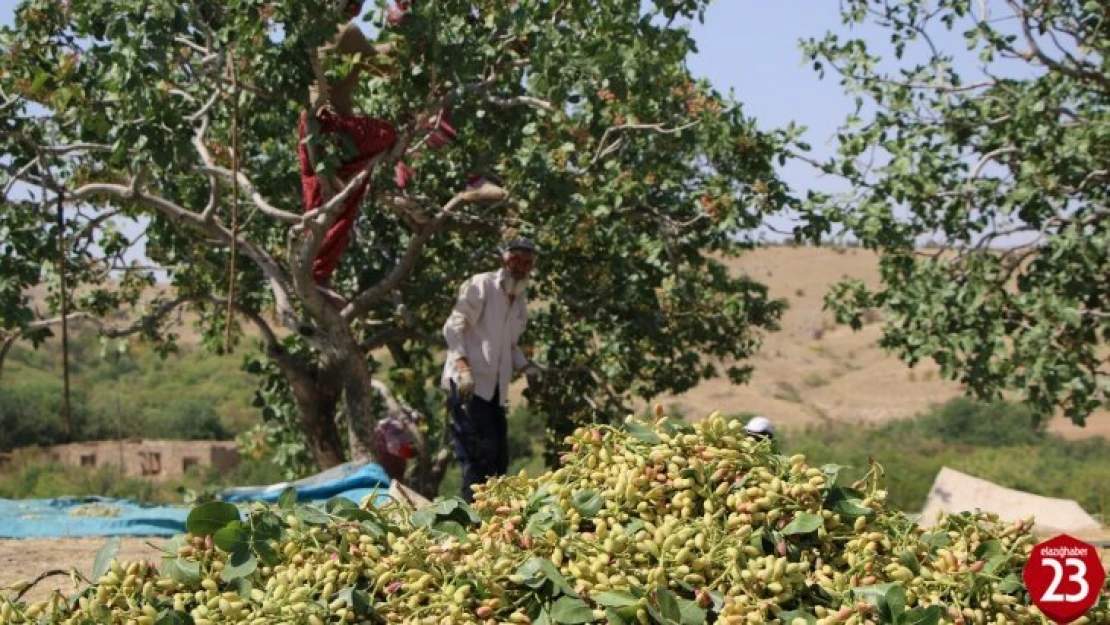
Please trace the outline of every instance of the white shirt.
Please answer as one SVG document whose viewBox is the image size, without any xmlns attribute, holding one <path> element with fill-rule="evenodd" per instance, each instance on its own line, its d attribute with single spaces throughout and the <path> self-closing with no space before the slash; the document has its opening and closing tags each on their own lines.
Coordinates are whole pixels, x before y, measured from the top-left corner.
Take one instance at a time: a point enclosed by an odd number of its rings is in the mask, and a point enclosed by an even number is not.
<svg viewBox="0 0 1110 625">
<path fill-rule="evenodd" d="M 529 363 L 517 343 L 527 325 L 528 316 L 526 295 L 522 293 L 512 303 L 500 284 L 507 271 L 502 270 L 474 275 L 460 287 L 458 300 L 443 327 L 443 334 L 448 346 L 448 353 L 441 380 L 442 387 L 449 390 L 451 381 L 457 382 L 456 360 L 465 357 L 469 363 L 475 385 L 474 394 L 487 400 L 492 399 L 495 389 L 499 391 L 499 400 L 504 405 L 508 405 L 508 388 L 513 372 L 524 368 Z"/>
</svg>

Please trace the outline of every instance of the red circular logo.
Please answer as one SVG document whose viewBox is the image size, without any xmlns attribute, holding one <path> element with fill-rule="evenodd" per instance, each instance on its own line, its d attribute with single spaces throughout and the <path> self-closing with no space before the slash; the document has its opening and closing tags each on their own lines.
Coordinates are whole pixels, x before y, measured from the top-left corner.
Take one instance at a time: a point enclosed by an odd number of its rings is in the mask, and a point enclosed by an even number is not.
<svg viewBox="0 0 1110 625">
<path fill-rule="evenodd" d="M 1059 624 L 1069 623 L 1083 615 L 1097 603 L 1106 575 L 1095 547 L 1067 535 L 1061 535 L 1035 545 L 1023 572 L 1024 582 L 1036 606 L 1049 618 Z"/>
</svg>

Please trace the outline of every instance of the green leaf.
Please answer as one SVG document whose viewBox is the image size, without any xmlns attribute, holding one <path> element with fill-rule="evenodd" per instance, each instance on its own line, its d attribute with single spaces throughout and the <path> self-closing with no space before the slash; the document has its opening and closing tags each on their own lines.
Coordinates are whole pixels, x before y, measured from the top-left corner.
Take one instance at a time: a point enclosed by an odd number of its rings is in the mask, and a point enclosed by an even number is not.
<svg viewBox="0 0 1110 625">
<path fill-rule="evenodd" d="M 200 563 L 194 560 L 185 559 L 180 557 L 174 557 L 172 558 L 163 558 L 163 564 L 162 571 L 170 576 L 171 579 L 185 585 L 191 585 L 197 583 L 201 580 L 201 576 Z"/>
<path fill-rule="evenodd" d="M 325 525 L 330 522 L 330 517 L 323 511 L 313 505 L 298 505 L 294 513 L 296 517 L 305 523 L 315 525 Z"/>
<path fill-rule="evenodd" d="M 635 606 L 627 607 L 628 606 L 619 609 L 611 608 L 606 608 L 606 619 L 610 625 L 634 625 L 638 622 L 636 618 L 637 609 Z"/>
<path fill-rule="evenodd" d="M 253 585 L 249 579 L 245 577 L 241 577 L 234 582 L 237 594 L 245 601 L 249 601 Z"/>
<path fill-rule="evenodd" d="M 281 557 L 270 543 L 262 542 L 255 542 L 251 544 L 255 550 L 265 566 L 275 566 L 281 563 Z"/>
<path fill-rule="evenodd" d="M 658 444 L 662 441 L 656 433 L 647 427 L 637 422 L 630 422 L 625 424 L 625 428 L 633 438 L 653 445 Z"/>
<path fill-rule="evenodd" d="M 844 499 L 835 503 L 831 509 L 846 518 L 867 517 L 874 515 L 874 510 L 863 505 L 862 499 Z"/>
<path fill-rule="evenodd" d="M 833 464 L 825 464 L 820 469 L 826 477 L 826 487 L 830 488 L 836 485 L 837 480 L 841 471 L 849 467 L 843 465 Z"/>
<path fill-rule="evenodd" d="M 439 523 L 434 526 L 434 531 L 447 535 L 452 536 L 462 541 L 468 540 L 468 535 L 466 529 L 456 521 L 447 520 Z"/>
<path fill-rule="evenodd" d="M 416 527 L 431 528 L 435 522 L 438 516 L 434 510 L 430 508 L 423 508 L 413 512 L 410 516 L 410 522 Z"/>
<path fill-rule="evenodd" d="M 251 537 L 253 541 L 273 541 L 280 540 L 284 532 L 284 522 L 279 516 L 271 512 L 265 512 L 258 517 L 254 522 L 253 529 Z"/>
<path fill-rule="evenodd" d="M 816 514 L 805 512 L 800 512 L 780 531 L 785 535 L 808 534 L 816 531 L 823 526 L 824 520 L 822 516 Z"/>
<path fill-rule="evenodd" d="M 707 614 L 706 610 L 700 607 L 695 601 L 679 598 L 677 601 L 679 607 L 680 617 L 679 622 L 683 625 L 703 625 L 707 619 Z"/>
<path fill-rule="evenodd" d="M 578 596 L 552 562 L 546 558 L 534 557 L 524 563 L 517 569 L 516 574 L 521 576 L 525 585 L 538 590 L 547 582 L 551 583 L 555 591 L 574 597 Z"/>
<path fill-rule="evenodd" d="M 632 518 L 624 529 L 624 533 L 628 536 L 634 536 L 641 530 L 645 529 L 645 525 L 642 519 L 636 518 Z"/>
<path fill-rule="evenodd" d="M 243 550 L 232 553 L 224 567 L 220 572 L 221 578 L 225 581 L 231 581 L 245 577 L 253 573 L 257 568 L 257 562 L 253 554 L 245 548 Z"/>
<path fill-rule="evenodd" d="M 224 502 L 209 502 L 198 506 L 189 512 L 186 522 L 186 531 L 195 536 L 210 536 L 233 521 L 240 521 L 240 514 L 238 508 L 232 504 Z"/>
<path fill-rule="evenodd" d="M 116 536 L 109 539 L 98 551 L 95 557 L 92 572 L 92 579 L 95 580 L 107 573 L 111 565 L 111 561 L 115 558 L 119 551 L 121 543 L 121 538 Z"/>
<path fill-rule="evenodd" d="M 333 515 L 340 516 L 340 512 L 355 510 L 362 511 L 356 503 L 345 497 L 335 497 L 328 499 L 325 503 L 325 511 Z"/>
<path fill-rule="evenodd" d="M 593 518 L 603 508 L 604 504 L 598 492 L 591 489 L 588 489 L 576 492 L 572 498 L 572 502 L 576 510 L 585 518 Z"/>
<path fill-rule="evenodd" d="M 924 544 L 928 546 L 931 551 L 935 551 L 936 549 L 945 548 L 951 545 L 951 538 L 946 532 L 936 532 L 922 535 L 921 540 Z"/>
<path fill-rule="evenodd" d="M 250 533 L 248 528 L 244 526 L 238 521 L 233 521 L 226 526 L 218 530 L 212 535 L 214 544 L 220 549 L 227 553 L 231 553 L 248 548 L 250 540 Z"/>
<path fill-rule="evenodd" d="M 906 598 L 904 588 L 899 584 L 892 584 L 886 594 L 886 601 L 888 613 L 888 617 L 891 621 L 895 621 L 904 613 L 906 608 L 905 604 Z"/>
<path fill-rule="evenodd" d="M 298 494 L 295 487 L 290 486 L 284 489 L 280 495 L 277 502 L 279 507 L 284 510 L 291 510 L 296 505 L 298 498 Z"/>
<path fill-rule="evenodd" d="M 1006 565 L 1010 558 L 1008 555 L 997 555 L 987 560 L 982 570 L 985 575 L 995 575 L 1000 568 Z"/>
<path fill-rule="evenodd" d="M 566 623 L 571 624 L 592 622 L 596 620 L 592 611 L 585 602 L 578 598 L 567 596 L 561 596 L 551 605 L 550 616 L 551 620 L 555 623 Z"/>
<path fill-rule="evenodd" d="M 597 604 L 604 607 L 611 607 L 618 608 L 637 605 L 638 599 L 630 593 L 625 591 L 604 591 L 590 598 Z"/>
<path fill-rule="evenodd" d="M 1005 550 L 1002 545 L 998 540 L 989 540 L 982 543 L 975 549 L 974 554 L 977 559 L 985 559 L 990 558 L 1004 554 Z"/>
<path fill-rule="evenodd" d="M 659 585 L 653 591 L 652 597 L 647 604 L 647 609 L 650 615 L 662 622 L 667 623 L 679 623 L 681 620 L 681 611 L 678 604 L 677 599 L 673 593 L 664 586 Z"/>
<path fill-rule="evenodd" d="M 898 559 L 900 563 L 914 573 L 915 575 L 920 573 L 920 564 L 912 551 L 908 550 L 901 550 L 898 554 Z"/>
<path fill-rule="evenodd" d="M 357 615 L 364 615 L 371 614 L 374 612 L 372 604 L 368 593 L 363 590 L 356 589 L 352 591 L 351 598 L 352 606 Z"/>
<path fill-rule="evenodd" d="M 385 530 L 378 521 L 370 520 L 365 520 L 361 522 L 361 526 L 366 530 L 367 534 L 376 539 L 385 537 L 387 532 Z"/>
<path fill-rule="evenodd" d="M 35 77 L 30 87 L 30 92 L 35 95 L 45 84 L 50 77 L 50 72 L 40 71 L 35 73 Z"/>
<path fill-rule="evenodd" d="M 943 609 L 937 605 L 931 605 L 927 607 L 920 607 L 909 610 L 902 614 L 901 618 L 897 621 L 898 625 L 939 625 L 944 614 Z"/>
<path fill-rule="evenodd" d="M 887 583 L 856 588 L 851 589 L 851 593 L 854 598 L 864 601 L 877 607 L 884 618 L 884 622 L 892 623 L 905 611 L 905 596 L 904 591 L 899 583 Z"/>
<path fill-rule="evenodd" d="M 1024 588 L 1023 580 L 1014 574 L 1010 574 L 1004 578 L 998 585 L 999 592 L 1006 594 L 1012 594 Z"/>
</svg>

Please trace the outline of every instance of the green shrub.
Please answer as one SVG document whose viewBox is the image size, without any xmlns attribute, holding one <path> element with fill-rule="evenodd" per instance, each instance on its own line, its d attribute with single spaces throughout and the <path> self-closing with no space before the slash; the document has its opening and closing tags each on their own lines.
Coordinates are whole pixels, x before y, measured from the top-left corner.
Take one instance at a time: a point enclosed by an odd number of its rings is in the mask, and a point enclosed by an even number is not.
<svg viewBox="0 0 1110 625">
<path fill-rule="evenodd" d="M 1044 437 L 1046 424 L 1040 421 L 1025 406 L 1004 402 L 980 402 L 967 398 L 956 398 L 919 418 L 918 422 L 927 430 L 946 442 L 995 447 L 1035 444 Z"/>
<path fill-rule="evenodd" d="M 1002 403 L 980 403 L 960 397 L 916 417 L 870 426 L 848 426 L 841 424 L 823 424 L 783 433 L 781 446 L 786 454 L 804 453 L 815 463 L 833 463 L 850 467 L 844 473 L 847 479 L 856 480 L 867 471 L 871 458 L 885 469 L 892 506 L 909 511 L 921 509 L 937 473 L 944 466 L 1011 488 L 1046 496 L 1074 499 L 1090 513 L 1106 515 L 1110 495 L 1110 441 L 1100 438 L 1073 441 L 1045 433 L 1044 424 L 1036 423 L 1022 406 Z"/>
<path fill-rule="evenodd" d="M 259 421 L 258 410 L 250 405 L 256 379 L 240 370 L 241 360 L 236 356 L 218 356 L 199 351 L 186 351 L 165 359 L 141 345 L 122 353 L 110 348 L 102 358 L 100 342 L 90 335 L 75 334 L 70 344 L 71 404 L 76 440 L 113 439 L 121 432 L 127 436 L 178 439 L 230 439 Z M 68 441 L 62 408 L 61 354 L 52 344 L 36 350 L 17 344 L 6 359 L 0 398 L 0 451 L 37 445 L 45 446 Z"/>
</svg>

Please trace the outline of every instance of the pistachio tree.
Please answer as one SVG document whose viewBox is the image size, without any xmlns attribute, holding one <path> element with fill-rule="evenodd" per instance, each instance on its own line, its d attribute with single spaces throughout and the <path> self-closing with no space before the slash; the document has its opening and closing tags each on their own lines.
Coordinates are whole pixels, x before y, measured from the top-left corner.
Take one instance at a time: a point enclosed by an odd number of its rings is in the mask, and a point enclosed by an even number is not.
<svg viewBox="0 0 1110 625">
<path fill-rule="evenodd" d="M 191 306 L 212 350 L 234 346 L 248 323 L 262 340 L 245 365 L 261 377 L 257 403 L 292 460 L 322 467 L 373 457 L 372 429 L 382 407 L 371 381 L 377 375 L 418 407 L 435 406 L 443 349 L 440 329 L 467 275 L 498 268 L 497 246 L 513 235 L 531 236 L 542 250 L 531 293 L 531 322 L 525 339 L 548 373 L 527 392 L 532 408 L 547 414 L 549 429 L 558 436 L 583 420 L 622 417 L 633 399 L 686 390 L 705 378 L 722 374 L 743 383 L 762 331 L 774 329 L 783 308 L 760 283 L 729 273 L 719 259 L 741 252 L 736 234 L 753 229 L 789 199 L 774 170 L 793 132 L 760 130 L 735 99 L 692 75 L 686 63 L 696 48 L 685 22 L 704 18 L 706 0 L 418 1 L 398 24 L 386 19 L 387 5 L 368 3 L 359 24 L 372 39 L 393 46 L 355 93 L 359 110 L 395 124 L 398 140 L 318 210 L 303 211 L 297 160 L 297 122 L 314 76 L 309 53 L 336 33 L 342 11 L 324 0 L 23 0 L 2 38 L 0 132 L 4 184 L 0 317 L 9 340 L 48 333 L 58 309 L 33 310 L 26 289 L 64 269 L 72 290 L 82 286 L 69 314 L 94 319 L 109 336 L 134 331 L 169 350 L 174 342 L 161 320 L 178 307 Z M 331 285 L 349 301 L 334 307 L 314 287 L 311 262 L 351 187 L 367 178 L 371 184 L 350 246 Z M 152 268 L 164 273 L 170 288 L 131 323 L 111 316 L 136 299 L 153 280 Z M 472 201 L 462 192 L 470 173 L 497 174 L 509 196 L 495 203 Z M 448 106 L 458 137 L 447 147 L 429 148 L 422 124 Z M 434 482 L 448 458 L 440 423 L 433 426 L 419 474 Z M 119 219 L 140 223 L 147 261 L 126 263 L 135 238 Z M 400 160 L 418 173 L 402 191 L 393 180 L 394 165 Z M 323 141 L 325 172 L 343 154 Z"/>
<path fill-rule="evenodd" d="M 851 0 L 842 3 L 844 23 L 867 35 L 848 37 L 835 33 L 805 42 L 805 51 L 821 75 L 832 72 L 860 106 L 840 130 L 838 154 L 814 165 L 847 181 L 853 191 L 844 195 L 813 194 L 796 234 L 801 238 L 822 238 L 831 232 L 847 236 L 881 255 L 881 284 L 872 290 L 856 279 L 840 283 L 827 300 L 843 321 L 860 326 L 862 312 L 873 306 L 888 311 L 881 342 L 911 364 L 932 358 L 945 377 L 962 382 L 976 396 L 994 398 L 1011 392 L 1026 400 L 1042 417 L 1060 410 L 1079 425 L 1110 398 L 1110 103 L 1110 4 L 1090 1 Z"/>
</svg>

